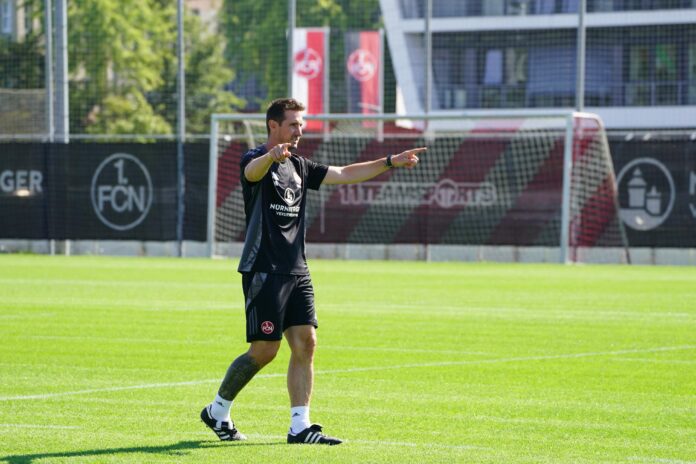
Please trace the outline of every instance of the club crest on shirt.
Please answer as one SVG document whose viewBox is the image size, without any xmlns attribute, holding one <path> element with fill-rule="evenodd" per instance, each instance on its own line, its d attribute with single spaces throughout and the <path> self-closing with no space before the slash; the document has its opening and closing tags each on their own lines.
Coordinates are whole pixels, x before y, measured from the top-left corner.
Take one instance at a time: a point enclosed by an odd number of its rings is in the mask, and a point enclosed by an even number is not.
<svg viewBox="0 0 696 464">
<path fill-rule="evenodd" d="M 286 188 L 284 192 L 283 198 L 284 200 L 288 205 L 292 205 L 295 201 L 295 195 L 294 191 L 290 188 Z"/>
</svg>

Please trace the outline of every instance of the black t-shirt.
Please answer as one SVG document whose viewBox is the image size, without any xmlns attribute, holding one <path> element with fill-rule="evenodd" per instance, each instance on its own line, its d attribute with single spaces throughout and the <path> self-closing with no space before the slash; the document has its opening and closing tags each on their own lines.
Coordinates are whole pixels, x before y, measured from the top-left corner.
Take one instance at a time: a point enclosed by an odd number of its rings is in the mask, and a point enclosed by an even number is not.
<svg viewBox="0 0 696 464">
<path fill-rule="evenodd" d="M 244 247 L 238 268 L 238 272 L 265 272 L 279 274 L 305 275 L 309 273 L 305 255 L 305 213 L 307 189 L 318 190 L 328 170 L 328 166 L 294 155 L 283 163 L 273 163 L 264 177 L 258 182 L 249 182 L 244 175 L 244 170 L 250 161 L 265 154 L 268 150 L 264 144 L 243 154 L 240 165 L 247 228 Z"/>
</svg>

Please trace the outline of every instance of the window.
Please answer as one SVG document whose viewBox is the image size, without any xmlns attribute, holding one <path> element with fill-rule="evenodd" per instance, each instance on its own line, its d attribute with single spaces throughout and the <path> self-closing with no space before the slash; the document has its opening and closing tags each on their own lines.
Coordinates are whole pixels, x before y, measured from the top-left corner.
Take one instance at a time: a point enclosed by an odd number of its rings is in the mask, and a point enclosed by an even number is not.
<svg viewBox="0 0 696 464">
<path fill-rule="evenodd" d="M 531 0 L 508 0 L 507 7 L 507 15 L 526 15 L 531 13 Z"/>
<path fill-rule="evenodd" d="M 402 15 L 404 19 L 420 18 L 424 17 L 424 0 L 401 0 Z"/>
<path fill-rule="evenodd" d="M 484 0 L 482 3 L 482 14 L 485 16 L 502 16 L 504 13 L 504 0 Z"/>
<path fill-rule="evenodd" d="M 12 34 L 13 30 L 12 25 L 12 6 L 10 0 L 0 0 L 0 33 L 7 34 Z"/>
<path fill-rule="evenodd" d="M 573 106 L 575 98 L 575 47 L 569 43 L 570 39 L 561 35 L 544 35 L 545 42 L 554 45 L 544 45 L 529 47 L 528 81 L 525 87 L 529 107 L 544 107 Z"/>
<path fill-rule="evenodd" d="M 577 13 L 578 11 L 579 0 L 562 0 L 561 11 L 563 13 Z"/>
<path fill-rule="evenodd" d="M 505 76 L 506 86 L 504 90 L 504 107 L 523 107 L 525 102 L 528 62 L 528 53 L 526 49 L 520 48 L 508 48 L 506 51 Z"/>
<path fill-rule="evenodd" d="M 24 7 L 24 26 L 26 33 L 31 33 L 33 30 L 33 5 L 30 3 L 26 3 Z"/>
<path fill-rule="evenodd" d="M 587 12 L 601 12 L 614 11 L 615 9 L 614 0 L 588 0 L 587 5 Z"/>
<path fill-rule="evenodd" d="M 490 49 L 485 51 L 485 58 L 483 72 L 481 98 L 481 106 L 485 108 L 493 108 L 501 106 L 501 88 L 503 81 L 503 51 L 500 49 Z"/>
<path fill-rule="evenodd" d="M 628 80 L 626 87 L 626 104 L 630 106 L 671 105 L 676 105 L 680 103 L 680 96 L 679 68 L 677 60 L 678 49 L 676 44 L 666 43 L 658 43 L 654 45 L 637 45 L 629 47 Z"/>
<path fill-rule="evenodd" d="M 528 50 L 523 48 L 497 48 L 485 50 L 482 67 L 481 86 L 481 107 L 489 108 L 504 107 L 523 107 L 525 103 L 526 86 L 528 71 Z"/>
<path fill-rule="evenodd" d="M 535 0 L 534 5 L 534 10 L 535 14 L 552 14 L 556 12 L 556 0 Z"/>
<path fill-rule="evenodd" d="M 629 50 L 629 71 L 628 82 L 626 85 L 626 103 L 630 106 L 647 106 L 651 104 L 651 86 L 649 82 L 651 74 L 650 46 L 639 45 L 637 46 L 631 46 Z"/>
<path fill-rule="evenodd" d="M 692 43 L 689 47 L 688 62 L 688 75 L 687 73 L 689 91 L 688 92 L 688 103 L 692 105 L 696 105 L 696 43 Z"/>
<path fill-rule="evenodd" d="M 656 47 L 655 62 L 655 78 L 659 81 L 672 80 L 676 79 L 677 75 L 676 50 L 676 45 L 672 44 L 658 44 Z"/>
<path fill-rule="evenodd" d="M 655 103 L 659 105 L 674 105 L 678 104 L 679 86 L 677 79 L 676 45 L 672 44 L 658 44 L 655 49 Z"/>
<path fill-rule="evenodd" d="M 641 46 L 633 46 L 630 48 L 629 67 L 629 80 L 632 81 L 648 80 L 650 77 L 650 51 L 648 46 L 639 45 Z"/>
</svg>

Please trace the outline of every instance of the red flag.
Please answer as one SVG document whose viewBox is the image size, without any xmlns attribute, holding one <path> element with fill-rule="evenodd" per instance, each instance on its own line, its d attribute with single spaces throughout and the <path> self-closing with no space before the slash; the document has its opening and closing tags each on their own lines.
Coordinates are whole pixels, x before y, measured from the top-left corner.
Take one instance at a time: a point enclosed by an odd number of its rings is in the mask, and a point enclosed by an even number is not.
<svg viewBox="0 0 696 464">
<path fill-rule="evenodd" d="M 382 38 L 381 31 L 360 31 L 356 32 L 348 32 L 345 39 L 348 100 L 348 111 L 352 113 L 374 114 L 382 112 Z"/>
<path fill-rule="evenodd" d="M 328 87 L 326 83 L 328 76 L 327 68 L 328 60 L 328 28 L 296 28 L 293 34 L 293 53 L 294 63 L 292 84 L 292 96 L 305 104 L 307 109 L 307 114 L 320 114 L 329 111 L 325 96 Z M 305 128 L 309 130 L 321 130 L 323 126 L 321 121 L 308 121 Z"/>
</svg>

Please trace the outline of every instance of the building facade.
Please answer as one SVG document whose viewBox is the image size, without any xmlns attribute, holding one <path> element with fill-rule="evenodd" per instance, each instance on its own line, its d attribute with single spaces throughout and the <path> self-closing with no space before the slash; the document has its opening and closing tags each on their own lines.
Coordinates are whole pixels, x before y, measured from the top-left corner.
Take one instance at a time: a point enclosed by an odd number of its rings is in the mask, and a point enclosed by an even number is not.
<svg viewBox="0 0 696 464">
<path fill-rule="evenodd" d="M 578 10 L 579 0 L 432 0 L 431 30 L 432 34 L 431 111 L 438 113 L 503 109 L 528 113 L 540 112 L 550 108 L 571 108 L 575 105 Z M 600 114 L 608 128 L 625 129 L 670 128 L 696 128 L 696 0 L 587 0 L 586 29 L 586 55 L 584 79 L 585 110 Z M 425 111 L 426 61 L 425 56 L 426 0 L 380 0 L 402 104 L 402 111 L 415 114 Z"/>
<path fill-rule="evenodd" d="M 26 4 L 18 0 L 0 0 L 0 38 L 4 38 L 16 41 L 21 41 L 36 26 L 31 9 L 34 5 L 30 3 Z"/>
</svg>

